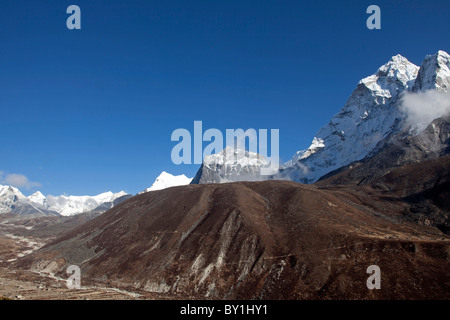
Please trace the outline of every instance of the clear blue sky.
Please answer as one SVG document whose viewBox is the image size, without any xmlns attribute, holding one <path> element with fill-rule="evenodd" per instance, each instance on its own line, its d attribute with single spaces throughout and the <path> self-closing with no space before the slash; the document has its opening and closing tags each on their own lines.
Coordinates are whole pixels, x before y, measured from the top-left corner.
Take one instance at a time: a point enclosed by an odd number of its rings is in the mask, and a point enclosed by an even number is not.
<svg viewBox="0 0 450 320">
<path fill-rule="evenodd" d="M 280 129 L 280 157 L 285 162 L 298 150 L 307 148 L 318 129 L 340 110 L 360 79 L 373 73 L 392 56 L 400 53 L 419 66 L 426 54 L 434 54 L 440 49 L 450 52 L 450 1 L 289 1 L 241 0 L 177 1 L 57 0 L 35 1 L 0 1 L 0 84 L 1 138 L 0 170 L 3 175 L 20 174 L 41 186 L 22 189 L 27 195 L 39 188 L 44 194 L 96 194 L 108 190 L 135 193 L 149 186 L 161 171 L 194 176 L 200 165 L 173 165 L 169 156 L 175 143 L 170 141 L 171 132 L 179 127 L 193 130 L 193 120 L 202 120 L 204 128 Z M 381 7 L 382 30 L 368 30 L 366 8 L 373 3 Z M 81 30 L 68 30 L 66 8 L 74 3 L 81 8 Z"/>
</svg>

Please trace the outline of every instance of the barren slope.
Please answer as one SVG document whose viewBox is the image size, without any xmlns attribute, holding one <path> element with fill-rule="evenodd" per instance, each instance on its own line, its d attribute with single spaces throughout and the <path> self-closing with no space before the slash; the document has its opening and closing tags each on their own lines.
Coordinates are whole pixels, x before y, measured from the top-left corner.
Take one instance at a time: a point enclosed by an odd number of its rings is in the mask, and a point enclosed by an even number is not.
<svg viewBox="0 0 450 320">
<path fill-rule="evenodd" d="M 80 265 L 82 272 L 82 281 L 100 282 L 117 287 L 142 289 L 152 292 L 178 294 L 183 297 L 240 299 L 245 298 L 280 299 L 378 299 L 449 298 L 450 286 L 449 268 L 450 238 L 437 229 L 406 222 L 403 215 L 408 205 L 395 196 L 381 195 L 371 189 L 351 187 L 330 187 L 321 189 L 314 186 L 282 181 L 267 181 L 183 186 L 142 194 L 128 200 L 17 262 L 17 267 L 53 273 L 67 278 L 65 271 L 69 264 Z M 366 268 L 373 264 L 379 265 L 382 273 L 382 290 L 368 290 Z"/>
</svg>

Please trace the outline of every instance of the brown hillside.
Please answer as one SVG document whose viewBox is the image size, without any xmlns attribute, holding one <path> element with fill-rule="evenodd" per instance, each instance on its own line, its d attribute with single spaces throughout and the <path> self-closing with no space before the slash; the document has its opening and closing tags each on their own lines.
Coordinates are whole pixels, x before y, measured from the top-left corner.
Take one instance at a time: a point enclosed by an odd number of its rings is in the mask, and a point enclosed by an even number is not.
<svg viewBox="0 0 450 320">
<path fill-rule="evenodd" d="M 266 181 L 184 186 L 141 194 L 130 199 L 18 261 L 19 267 L 42 272 L 53 272 L 62 277 L 67 277 L 65 270 L 69 264 L 80 265 L 82 272 L 82 281 L 108 284 L 116 287 L 141 289 L 180 297 L 234 299 L 420 299 L 450 298 L 449 266 L 450 238 L 437 229 L 406 222 L 403 216 L 407 205 L 399 197 L 383 195 L 369 188 L 357 187 L 332 187 L 322 188 L 283 181 Z M 366 267 L 378 264 L 381 274 L 381 290 L 368 290 Z"/>
</svg>

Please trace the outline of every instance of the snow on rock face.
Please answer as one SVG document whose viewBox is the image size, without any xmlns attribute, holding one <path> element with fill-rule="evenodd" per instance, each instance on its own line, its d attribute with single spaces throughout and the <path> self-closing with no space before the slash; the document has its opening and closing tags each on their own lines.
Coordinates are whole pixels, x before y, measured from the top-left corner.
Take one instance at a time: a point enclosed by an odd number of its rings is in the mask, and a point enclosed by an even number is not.
<svg viewBox="0 0 450 320">
<path fill-rule="evenodd" d="M 40 206 L 45 206 L 47 201 L 46 197 L 39 191 L 37 191 L 28 197 L 29 200 L 34 203 Z"/>
<path fill-rule="evenodd" d="M 314 138 L 310 147 L 305 151 L 297 151 L 293 158 L 287 162 L 285 164 L 286 167 L 292 166 L 300 160 L 307 158 L 311 155 L 315 153 L 326 146 L 325 145 L 323 139 L 315 137 Z M 341 132 L 342 136 L 345 132 Z"/>
<path fill-rule="evenodd" d="M 385 102 L 384 98 L 391 98 L 398 95 L 399 91 L 400 91 L 411 86 L 417 76 L 419 69 L 418 67 L 410 62 L 404 57 L 400 55 L 396 55 L 387 63 L 379 68 L 375 74 L 361 80 L 359 84 L 363 84 L 372 94 L 379 98 L 375 101 L 379 103 Z M 351 97 L 355 97 L 353 93 Z"/>
<path fill-rule="evenodd" d="M 0 214 L 4 213 L 8 213 L 11 212 L 13 207 L 17 205 L 19 201 L 23 201 L 27 198 L 20 192 L 20 190 L 14 187 L 10 186 L 6 186 L 0 185 Z"/>
<path fill-rule="evenodd" d="M 256 153 L 251 152 L 240 149 L 227 146 L 227 147 L 217 154 L 213 154 L 205 157 L 204 164 L 209 167 L 212 166 L 226 166 L 234 168 L 241 167 L 241 168 L 248 167 L 258 166 L 270 163 L 260 155 Z"/>
<path fill-rule="evenodd" d="M 416 92 L 431 89 L 437 90 L 441 92 L 447 92 L 450 88 L 450 55 L 444 51 L 440 50 L 436 54 L 432 55 L 427 55 L 422 63 L 421 67 L 414 85 L 412 91 Z"/>
<path fill-rule="evenodd" d="M 93 210 L 104 203 L 111 202 L 128 194 L 122 191 L 118 193 L 107 192 L 94 196 L 68 196 L 64 195 L 60 196 L 56 196 L 48 195 L 46 198 L 42 193 L 38 191 L 27 197 L 22 194 L 19 189 L 9 186 L 0 186 L 0 214 L 4 213 L 35 214 L 59 214 L 65 216 L 69 216 Z"/>
<path fill-rule="evenodd" d="M 183 174 L 184 175 L 179 175 L 175 176 L 171 174 L 164 171 L 156 178 L 156 179 L 152 186 L 139 193 L 140 194 L 151 191 L 160 190 L 171 187 L 183 185 L 187 185 L 191 182 L 192 178 L 189 178 Z"/>
<path fill-rule="evenodd" d="M 372 151 L 381 140 L 398 131 L 402 116 L 396 104 L 402 92 L 411 88 L 417 75 L 419 68 L 400 55 L 396 55 L 387 63 L 379 68 L 375 74 L 361 80 L 340 112 L 331 119 L 328 124 L 321 128 L 315 136 L 311 145 L 306 151 L 297 152 L 291 160 L 285 164 L 285 168 L 275 178 L 292 180 L 304 183 L 312 183 L 325 174 L 356 160 L 362 159 Z"/>
<path fill-rule="evenodd" d="M 272 165 L 271 161 L 259 154 L 252 152 L 243 150 L 238 148 L 233 148 L 228 146 L 217 154 L 213 154 L 205 157 L 201 167 L 192 181 L 193 184 L 216 183 L 220 183 L 238 181 L 252 181 L 265 180 L 270 176 L 261 174 L 262 168 L 271 170 Z M 272 168 L 276 172 L 277 168 Z"/>
<path fill-rule="evenodd" d="M 47 196 L 46 201 L 45 209 L 57 212 L 64 216 L 69 216 L 84 212 L 93 210 L 102 204 L 108 202 L 112 202 L 117 199 L 127 194 L 122 191 L 118 193 L 113 193 L 109 191 L 95 196 L 68 196 L 64 195 L 58 196 L 53 196 L 51 195 Z"/>
<path fill-rule="evenodd" d="M 405 123 L 410 135 L 418 135 L 430 125 L 433 120 L 450 113 L 450 55 L 441 50 L 433 55 L 427 55 L 423 61 L 414 84 L 411 90 L 402 95 L 399 107 L 404 113 Z"/>
<path fill-rule="evenodd" d="M 21 193 L 20 189 L 10 186 L 0 186 L 0 214 L 9 213 L 22 215 L 35 214 L 45 215 L 50 213 L 40 209 L 40 206 L 35 203 Z M 35 194 L 35 198 L 39 195 Z"/>
</svg>

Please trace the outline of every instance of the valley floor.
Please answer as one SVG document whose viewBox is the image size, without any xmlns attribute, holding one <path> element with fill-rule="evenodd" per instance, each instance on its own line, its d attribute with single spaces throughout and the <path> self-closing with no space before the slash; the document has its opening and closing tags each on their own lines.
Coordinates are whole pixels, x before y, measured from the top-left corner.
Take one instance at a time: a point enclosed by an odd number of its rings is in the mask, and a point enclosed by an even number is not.
<svg viewBox="0 0 450 320">
<path fill-rule="evenodd" d="M 52 240 L 55 237 L 48 237 L 40 238 L 32 236 L 29 232 L 33 230 L 33 228 L 23 226 L 21 222 L 11 223 L 0 218 L 0 300 L 144 300 L 189 299 L 189 297 L 183 297 L 173 296 L 169 294 L 161 295 L 143 291 L 137 292 L 131 292 L 116 288 L 95 286 L 90 284 L 85 286 L 81 283 L 81 289 L 68 289 L 65 280 L 46 274 L 40 274 L 26 270 L 19 270 L 10 266 L 17 259 L 33 252 Z"/>
<path fill-rule="evenodd" d="M 97 288 L 93 287 L 69 290 L 63 281 L 46 277 L 27 271 L 22 271 L 10 270 L 7 268 L 0 268 L 0 299 L 29 300 L 117 300 L 142 299 L 142 295 L 120 291 L 112 288 Z"/>
<path fill-rule="evenodd" d="M 114 288 L 85 287 L 83 286 L 79 289 L 68 289 L 64 280 L 24 270 L 18 270 L 10 268 L 10 263 L 40 248 L 48 241 L 52 239 L 48 237 L 43 239 L 34 237 L 30 235 L 23 235 L 27 231 L 33 230 L 20 224 L 11 223 L 4 220 L 0 222 L 0 299 L 25 300 L 117 300 L 140 299 L 153 299 L 157 297 L 144 293 L 127 292 Z"/>
</svg>

